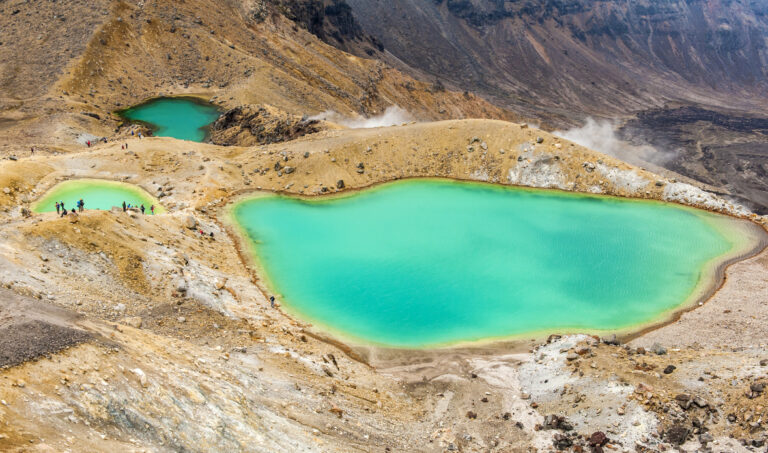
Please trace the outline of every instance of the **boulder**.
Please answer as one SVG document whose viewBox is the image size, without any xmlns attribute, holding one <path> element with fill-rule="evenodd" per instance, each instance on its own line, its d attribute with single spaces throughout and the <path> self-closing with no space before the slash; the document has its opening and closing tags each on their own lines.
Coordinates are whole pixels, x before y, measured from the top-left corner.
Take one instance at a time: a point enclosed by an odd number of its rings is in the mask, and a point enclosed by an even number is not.
<svg viewBox="0 0 768 453">
<path fill-rule="evenodd" d="M 137 328 L 141 328 L 143 324 L 143 321 L 141 317 L 125 317 L 120 320 L 119 323 L 122 324 L 132 327 Z"/>
<path fill-rule="evenodd" d="M 184 226 L 189 229 L 194 229 L 196 228 L 198 223 L 196 218 L 192 215 L 187 215 L 184 219 Z"/>
<path fill-rule="evenodd" d="M 341 179 L 337 181 L 336 185 L 337 189 L 341 189 L 345 188 L 345 184 L 343 180 Z"/>
<path fill-rule="evenodd" d="M 180 293 L 186 293 L 188 289 L 188 284 L 185 279 L 179 278 L 175 283 L 175 290 Z"/>
<path fill-rule="evenodd" d="M 573 445 L 573 441 L 567 436 L 561 434 L 557 434 L 554 436 L 553 443 L 554 447 L 558 450 L 565 450 L 571 448 Z"/>
<path fill-rule="evenodd" d="M 681 424 L 675 424 L 665 431 L 664 435 L 664 439 L 668 442 L 674 445 L 680 445 L 686 442 L 687 438 L 690 434 L 690 428 L 687 427 Z"/>
<path fill-rule="evenodd" d="M 145 388 L 148 387 L 148 380 L 145 373 L 140 368 L 136 368 L 132 370 L 131 370 L 137 377 L 141 386 Z"/>
</svg>

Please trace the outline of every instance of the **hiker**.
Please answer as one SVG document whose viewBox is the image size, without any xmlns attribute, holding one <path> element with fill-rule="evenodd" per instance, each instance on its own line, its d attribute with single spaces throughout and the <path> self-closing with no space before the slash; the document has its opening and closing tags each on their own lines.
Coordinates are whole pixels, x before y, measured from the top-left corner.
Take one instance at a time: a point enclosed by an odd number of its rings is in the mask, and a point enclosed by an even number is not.
<svg viewBox="0 0 768 453">
<path fill-rule="evenodd" d="M 213 239 L 214 237 L 214 232 L 210 232 L 209 236 Z"/>
<path fill-rule="evenodd" d="M 150 210 L 152 215 L 154 215 L 154 211 L 155 209 L 154 205 L 151 205 Z"/>
<path fill-rule="evenodd" d="M 62 211 L 66 211 L 65 206 L 63 201 L 60 201 L 59 203 L 62 210 Z"/>
<path fill-rule="evenodd" d="M 82 198 L 81 198 L 78 203 L 80 213 L 81 212 L 83 212 L 84 208 L 84 202 Z"/>
<path fill-rule="evenodd" d="M 142 214 L 146 213 L 145 212 L 145 208 L 143 204 L 141 204 L 140 209 Z"/>
<path fill-rule="evenodd" d="M 125 149 L 124 145 L 121 144 L 121 150 L 124 150 Z"/>
<path fill-rule="evenodd" d="M 56 210 L 58 215 L 59 213 L 60 215 L 60 210 L 61 208 L 59 203 L 58 200 L 55 204 Z"/>
<path fill-rule="evenodd" d="M 90 148 L 91 144 L 90 140 L 89 139 L 86 143 L 88 148 Z"/>
<path fill-rule="evenodd" d="M 134 130 L 131 130 L 131 136 L 134 136 Z"/>
<path fill-rule="evenodd" d="M 60 217 L 64 217 L 68 214 L 68 210 L 64 209 L 62 209 L 62 211 L 60 215 Z"/>
<path fill-rule="evenodd" d="M 128 144 L 126 141 L 125 146 L 126 151 L 128 148 Z"/>
<path fill-rule="evenodd" d="M 271 309 L 272 308 L 276 307 L 275 306 L 275 300 L 274 296 L 270 296 Z"/>
<path fill-rule="evenodd" d="M 126 212 L 127 208 L 126 202 L 124 201 L 123 200 L 122 206 L 123 212 Z"/>
</svg>

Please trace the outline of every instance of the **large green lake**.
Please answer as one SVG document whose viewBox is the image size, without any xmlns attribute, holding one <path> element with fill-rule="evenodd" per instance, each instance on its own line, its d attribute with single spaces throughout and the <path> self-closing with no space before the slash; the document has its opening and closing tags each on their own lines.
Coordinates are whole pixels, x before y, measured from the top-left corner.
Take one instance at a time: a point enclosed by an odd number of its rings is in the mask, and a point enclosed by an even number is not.
<svg viewBox="0 0 768 453">
<path fill-rule="evenodd" d="M 157 200 L 141 188 L 128 184 L 106 180 L 84 179 L 64 181 L 50 189 L 40 200 L 33 204 L 32 209 L 36 212 L 56 212 L 55 203 L 63 201 L 67 209 L 75 208 L 78 200 L 83 199 L 85 210 L 109 210 L 113 207 L 121 207 L 123 202 L 133 206 L 145 206 L 147 214 L 150 214 L 150 206 L 155 205 L 155 213 L 165 212 Z"/>
<path fill-rule="evenodd" d="M 154 135 L 199 142 L 204 140 L 207 133 L 205 128 L 218 118 L 220 113 L 215 106 L 190 98 L 158 98 L 120 112 L 121 117 L 134 121 L 139 121 L 149 124 L 153 129 Z"/>
<path fill-rule="evenodd" d="M 291 312 L 336 334 L 352 340 L 398 347 L 426 347 L 547 332 L 624 330 L 659 320 L 684 304 L 693 302 L 711 285 L 717 265 L 755 245 L 742 221 L 671 204 L 438 180 L 412 180 L 387 184 L 351 195 L 327 199 L 302 199 L 271 195 L 255 196 L 236 203 L 231 210 L 232 219 L 246 237 L 271 290 L 277 293 Z"/>
</svg>

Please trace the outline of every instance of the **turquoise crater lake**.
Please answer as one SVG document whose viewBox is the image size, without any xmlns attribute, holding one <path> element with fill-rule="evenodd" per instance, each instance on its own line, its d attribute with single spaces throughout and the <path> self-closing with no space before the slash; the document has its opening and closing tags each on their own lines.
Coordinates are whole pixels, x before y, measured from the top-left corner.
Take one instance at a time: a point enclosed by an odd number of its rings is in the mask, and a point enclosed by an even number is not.
<svg viewBox="0 0 768 453">
<path fill-rule="evenodd" d="M 78 179 L 59 183 L 46 193 L 36 202 L 31 206 L 34 212 L 56 212 L 56 202 L 64 202 L 65 208 L 70 209 L 76 208 L 77 201 L 83 198 L 85 210 L 109 210 L 113 207 L 121 207 L 123 202 L 132 206 L 139 206 L 144 205 L 147 213 L 151 212 L 150 207 L 155 205 L 155 213 L 164 213 L 164 209 L 157 200 L 142 189 L 136 186 L 124 183 L 106 180 L 88 179 Z"/>
<path fill-rule="evenodd" d="M 216 107 L 212 105 L 193 98 L 159 98 L 119 112 L 120 117 L 133 121 L 139 121 L 147 124 L 152 127 L 154 135 L 191 141 L 202 142 L 207 134 L 206 127 L 218 118 L 220 113 Z"/>
<path fill-rule="evenodd" d="M 244 235 L 271 290 L 280 295 L 289 311 L 338 335 L 356 341 L 396 347 L 427 347 L 548 332 L 626 330 L 659 320 L 700 297 L 713 282 L 716 268 L 725 260 L 744 253 L 754 246 L 746 222 L 672 204 L 438 180 L 411 180 L 387 184 L 350 195 L 314 200 L 262 194 L 235 203 L 230 212 L 232 221 Z"/>
</svg>

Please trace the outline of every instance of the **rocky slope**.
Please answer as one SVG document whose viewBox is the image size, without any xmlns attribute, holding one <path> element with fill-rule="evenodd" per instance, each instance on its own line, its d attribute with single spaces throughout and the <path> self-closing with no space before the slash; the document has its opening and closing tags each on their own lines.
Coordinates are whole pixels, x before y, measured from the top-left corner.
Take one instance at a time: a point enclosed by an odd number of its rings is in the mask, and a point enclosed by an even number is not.
<svg viewBox="0 0 768 453">
<path fill-rule="evenodd" d="M 740 208 L 696 188 L 656 175 L 521 124 L 483 120 L 463 120 L 370 129 L 322 131 L 280 144 L 246 147 L 193 143 L 164 138 L 127 138 L 86 149 L 68 144 L 59 155 L 0 161 L 0 201 L 0 332 L 5 343 L 14 345 L 14 357 L 0 356 L 0 451 L 360 451 L 374 446 L 383 451 L 549 451 L 574 447 L 626 451 L 662 451 L 683 444 L 688 451 L 707 445 L 726 451 L 744 451 L 766 442 L 762 421 L 768 392 L 762 391 L 765 351 L 757 339 L 766 337 L 766 325 L 750 320 L 763 314 L 767 287 L 753 276 L 766 272 L 766 253 L 731 267 L 724 289 L 706 305 L 707 312 L 660 329 L 649 346 L 642 335 L 630 346 L 618 345 L 608 334 L 602 343 L 592 337 L 574 336 L 434 351 L 402 351 L 341 344 L 307 323 L 296 320 L 268 302 L 268 291 L 226 222 L 226 204 L 241 193 L 256 189 L 310 195 L 336 192 L 341 179 L 347 191 L 406 177 L 436 176 L 669 200 L 741 215 Z M 28 214 L 21 210 L 59 181 L 74 178 L 106 178 L 123 180 L 159 194 L 168 214 L 147 217 L 136 213 L 85 211 L 74 223 L 51 214 Z M 721 328 L 713 313 L 740 327 L 740 336 Z M 739 309 L 722 315 L 733 299 L 744 300 Z M 690 335 L 709 323 L 715 332 Z M 53 328 L 30 329 L 32 323 Z"/>
<path fill-rule="evenodd" d="M 611 0 L 566 2 L 549 0 L 500 1 L 486 0 L 435 0 L 427 2 L 404 0 L 385 2 L 370 0 L 346 0 L 363 29 L 380 40 L 387 51 L 411 67 L 457 86 L 486 94 L 499 103 L 554 121 L 585 113 L 600 115 L 619 114 L 662 104 L 669 99 L 710 102 L 741 107 L 750 106 L 766 112 L 768 56 L 765 39 L 768 34 L 768 10 L 761 2 L 708 0 L 702 1 L 627 2 Z"/>
</svg>

